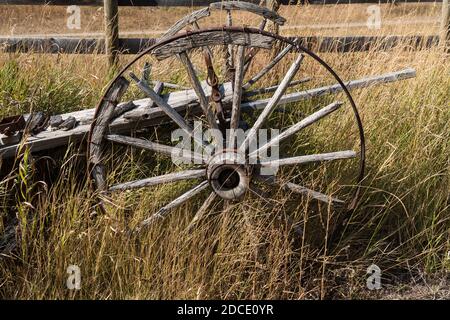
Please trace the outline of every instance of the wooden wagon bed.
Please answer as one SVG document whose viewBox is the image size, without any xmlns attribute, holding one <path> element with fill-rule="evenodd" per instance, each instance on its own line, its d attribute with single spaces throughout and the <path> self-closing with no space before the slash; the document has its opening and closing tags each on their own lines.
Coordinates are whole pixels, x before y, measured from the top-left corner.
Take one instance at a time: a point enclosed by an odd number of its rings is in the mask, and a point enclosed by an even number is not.
<svg viewBox="0 0 450 320">
<path fill-rule="evenodd" d="M 56 147 L 67 145 L 71 142 L 78 142 L 87 136 L 96 110 L 92 108 L 60 115 L 64 121 L 70 117 L 75 117 L 77 125 L 73 129 L 69 130 L 62 129 L 56 130 L 49 128 L 35 135 L 30 135 L 23 138 L 21 144 L 30 147 L 32 151 L 50 150 Z M 169 120 L 164 112 L 158 107 L 154 106 L 151 100 L 147 98 L 119 104 L 118 109 L 126 112 L 117 116 L 110 126 L 110 132 L 116 132 L 131 131 L 139 127 L 151 126 Z M 415 70 L 409 68 L 400 71 L 349 81 L 345 84 L 350 90 L 407 79 L 415 77 Z M 173 108 L 179 112 L 184 112 L 188 109 L 194 111 L 200 108 L 197 96 L 192 88 L 163 95 L 163 99 Z M 331 85 L 310 90 L 302 91 L 284 95 L 280 101 L 280 105 L 295 102 L 343 90 L 340 85 Z M 9 144 L 3 142 L 0 146 L 0 156 L 4 159 L 14 157 L 21 143 Z M 242 103 L 242 110 L 257 109 L 263 109 L 268 101 L 263 99 Z M 225 101 L 232 98 L 231 83 L 225 83 L 220 87 Z M 202 83 L 205 93 L 210 96 L 211 90 L 206 83 Z M 1 141 L 7 141 L 7 136 L 0 134 Z M 249 91 L 245 94 L 250 96 L 257 93 Z M 24 115 L 26 120 L 28 115 Z"/>
</svg>

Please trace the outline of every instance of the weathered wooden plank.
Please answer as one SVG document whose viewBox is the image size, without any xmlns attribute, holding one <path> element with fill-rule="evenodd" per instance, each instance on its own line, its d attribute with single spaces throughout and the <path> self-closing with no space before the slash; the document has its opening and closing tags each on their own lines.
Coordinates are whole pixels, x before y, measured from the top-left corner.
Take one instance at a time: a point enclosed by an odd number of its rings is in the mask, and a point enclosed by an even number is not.
<svg viewBox="0 0 450 320">
<path fill-rule="evenodd" d="M 204 47 L 203 49 L 205 54 L 208 55 L 210 60 L 213 61 L 213 55 L 212 50 L 208 47 Z M 201 29 L 197 21 L 196 21 L 192 23 L 194 24 L 193 25 L 195 30 L 199 30 Z"/>
<path fill-rule="evenodd" d="M 126 125 L 129 119 L 139 119 L 143 120 L 148 119 L 153 119 L 165 115 L 161 108 L 154 108 L 150 109 L 145 107 L 149 104 L 150 99 L 142 99 L 134 102 L 139 105 L 139 107 L 129 112 L 122 117 L 116 120 L 112 125 L 113 127 L 117 126 Z M 174 109 L 180 113 L 191 105 L 199 104 L 198 97 L 194 90 L 186 90 L 168 94 L 161 98 Z M 231 94 L 231 83 L 226 83 L 219 88 L 224 97 L 229 97 Z M 207 98 L 211 95 L 211 88 L 203 81 L 202 86 Z"/>
<path fill-rule="evenodd" d="M 249 98 L 256 95 L 271 93 L 275 92 L 278 89 L 279 85 L 275 85 L 275 86 L 266 87 L 244 92 L 243 95 L 245 98 Z M 309 77 L 298 80 L 292 81 L 291 82 L 288 87 L 290 88 L 299 85 L 310 81 L 312 79 Z"/>
<path fill-rule="evenodd" d="M 412 78 L 416 76 L 416 72 L 413 68 L 408 68 L 403 70 L 386 74 L 349 81 L 344 83 L 349 90 L 357 89 L 379 84 L 393 82 Z M 335 94 L 343 91 L 342 85 L 338 84 L 327 86 L 325 86 L 313 89 L 287 94 L 282 96 L 278 104 L 279 106 L 287 104 L 317 97 L 327 94 Z M 243 103 L 241 109 L 245 110 L 258 109 L 264 108 L 271 99 L 263 99 L 260 100 Z"/>
<path fill-rule="evenodd" d="M 222 45 L 234 45 L 249 46 L 268 49 L 270 48 L 274 39 L 266 35 L 251 33 L 232 31 L 205 31 L 205 32 L 194 34 L 174 40 L 169 43 L 156 47 L 152 52 L 158 60 L 162 60 L 177 54 L 193 49 L 211 46 Z"/>
<path fill-rule="evenodd" d="M 261 16 L 266 19 L 270 20 L 279 25 L 283 25 L 287 20 L 275 12 L 264 7 L 260 6 L 248 2 L 230 1 L 226 2 L 218 2 L 210 4 L 210 8 L 216 10 L 241 10 L 250 12 Z"/>
<path fill-rule="evenodd" d="M 206 169 L 200 169 L 198 170 L 188 170 L 149 178 L 118 184 L 111 186 L 108 190 L 112 192 L 115 191 L 121 191 L 152 186 L 162 184 L 170 183 L 185 180 L 201 178 L 206 176 Z"/>
<path fill-rule="evenodd" d="M 183 86 L 171 83 L 166 82 L 162 82 L 164 88 L 174 89 L 181 90 L 189 90 L 190 88 Z M 151 81 L 151 83 L 155 86 L 161 81 Z"/>
<path fill-rule="evenodd" d="M 34 152 L 52 149 L 56 147 L 67 145 L 70 142 L 76 142 L 85 138 L 90 129 L 90 124 L 94 118 L 95 109 L 89 109 L 60 115 L 64 120 L 73 115 L 77 120 L 79 125 L 73 129 L 68 131 L 57 130 L 52 132 L 50 128 L 34 136 L 29 136 L 24 144 Z M 151 100 L 149 98 L 132 101 L 137 107 L 117 118 L 110 124 L 109 128 L 111 132 L 127 132 L 143 126 L 151 126 L 167 120 L 164 113 L 159 107 L 149 108 Z M 409 68 L 400 71 L 349 81 L 345 83 L 349 90 L 361 88 L 413 78 L 416 74 L 414 69 Z M 342 91 L 342 87 L 338 84 L 284 95 L 280 100 L 279 106 L 316 97 L 327 94 L 334 94 Z M 171 93 L 162 97 L 171 107 L 180 112 L 198 104 L 198 99 L 193 89 Z M 270 99 L 261 100 L 242 103 L 241 110 L 246 111 L 265 108 Z M 0 145 L 0 157 L 5 158 L 14 157 L 18 149 L 18 144 L 12 145 Z M 225 83 L 220 88 L 222 94 L 226 99 L 230 99 L 232 92 L 230 83 Z M 210 86 L 203 82 L 202 85 L 207 97 L 211 94 Z"/>
<path fill-rule="evenodd" d="M 181 105 L 186 105 L 197 102 L 198 100 L 195 90 L 189 89 L 187 90 L 183 90 L 172 92 L 162 96 L 162 97 L 168 104 L 177 109 L 181 108 Z M 130 119 L 134 119 L 141 118 L 142 120 L 153 116 L 153 113 L 147 114 L 145 113 L 150 111 L 149 107 L 152 103 L 151 99 L 146 98 L 133 101 L 133 103 L 137 106 L 135 110 L 132 110 L 126 113 L 125 118 Z M 86 110 L 75 111 L 61 115 L 65 121 L 66 117 L 72 116 L 76 118 L 78 122 L 82 125 L 91 123 L 94 117 L 95 109 L 84 109 Z M 221 88 L 222 95 L 228 96 L 231 92 L 231 84 L 224 84 Z M 202 87 L 208 99 L 211 93 L 210 87 L 203 81 Z M 125 102 L 118 105 L 117 108 L 123 108 L 123 105 L 131 102 Z M 156 86 L 157 81 L 150 82 Z M 164 83 L 164 87 L 166 87 L 168 83 Z"/>
</svg>

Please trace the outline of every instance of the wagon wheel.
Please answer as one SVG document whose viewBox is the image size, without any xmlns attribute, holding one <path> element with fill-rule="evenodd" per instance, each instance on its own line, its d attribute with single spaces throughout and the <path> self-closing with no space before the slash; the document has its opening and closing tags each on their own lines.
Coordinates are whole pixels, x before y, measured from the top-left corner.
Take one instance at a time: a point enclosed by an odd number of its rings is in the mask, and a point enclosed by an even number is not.
<svg viewBox="0 0 450 320">
<path fill-rule="evenodd" d="M 255 196 L 266 201 L 276 200 L 273 189 L 285 190 L 288 195 L 299 194 L 309 200 L 324 204 L 328 207 L 354 207 L 359 193 L 359 185 L 364 175 L 364 162 L 365 154 L 363 129 L 354 101 L 340 78 L 327 64 L 311 51 L 288 39 L 259 29 L 225 26 L 225 27 L 195 30 L 166 37 L 142 53 L 126 66 L 110 85 L 96 111 L 89 138 L 89 158 L 92 176 L 103 200 L 112 195 L 142 188 L 181 183 L 186 189 L 142 222 L 140 228 L 168 215 L 172 210 L 209 193 L 192 221 L 197 221 L 218 201 L 243 203 Z M 117 165 L 124 157 L 124 152 L 107 152 L 118 145 L 127 146 L 133 149 L 150 151 L 151 156 L 165 156 L 169 160 L 159 167 L 160 173 L 142 172 L 144 178 L 130 181 L 128 169 L 117 170 Z M 151 88 L 147 73 L 149 60 L 153 59 L 152 72 L 170 79 L 168 68 L 179 78 L 184 79 L 192 89 L 181 91 L 162 94 L 163 81 L 154 81 L 155 87 Z M 320 123 L 337 126 L 333 137 L 307 136 L 310 141 L 302 141 L 301 133 Z M 167 123 L 175 124 L 181 135 L 193 142 L 193 146 L 174 146 L 172 141 L 164 142 L 162 137 L 168 129 Z M 316 150 L 333 138 L 351 146 L 347 149 L 329 150 L 308 154 L 307 150 Z M 252 62 L 267 59 L 274 44 L 284 48 L 278 55 L 261 68 L 249 66 Z M 317 175 L 329 176 L 339 181 L 338 185 L 318 184 L 326 190 L 318 190 L 315 181 Z M 260 129 L 279 128 L 280 134 L 261 143 Z M 227 82 L 230 68 L 226 68 L 221 76 L 215 68 L 228 62 L 232 67 L 233 81 Z M 139 138 L 124 133 L 133 129 L 153 127 L 152 131 L 144 131 Z M 256 87 L 265 80 L 269 80 L 281 74 L 281 81 L 274 85 Z M 268 156 L 266 151 L 278 145 L 281 153 L 279 157 Z M 278 15 L 263 10 L 265 19 L 277 19 Z M 297 86 L 315 82 L 314 87 L 295 91 Z M 301 79 L 294 79 L 307 62 L 316 66 L 310 68 L 304 66 Z M 327 101 L 325 94 L 338 94 L 342 95 L 335 100 Z M 224 61 L 217 52 L 223 52 L 224 48 L 231 53 Z M 206 63 L 206 70 L 203 75 L 197 64 Z M 239 129 L 251 128 L 239 139 Z M 135 109 L 117 118 L 118 111 Z M 332 86 L 316 86 L 331 79 Z M 333 118 L 338 112 L 344 117 L 338 121 Z M 135 73 L 144 69 L 144 74 L 140 79 Z M 312 73 L 311 79 L 305 75 L 307 71 Z M 299 102 L 314 98 L 303 103 L 299 110 Z M 246 52 L 253 55 L 247 61 Z M 200 121 L 193 127 L 192 120 Z M 199 122 L 203 128 L 197 131 Z M 355 131 L 349 134 L 349 126 Z M 176 62 L 181 68 L 173 67 Z M 340 192 L 345 198 L 337 197 Z M 204 76 L 206 81 L 199 80 Z"/>
</svg>

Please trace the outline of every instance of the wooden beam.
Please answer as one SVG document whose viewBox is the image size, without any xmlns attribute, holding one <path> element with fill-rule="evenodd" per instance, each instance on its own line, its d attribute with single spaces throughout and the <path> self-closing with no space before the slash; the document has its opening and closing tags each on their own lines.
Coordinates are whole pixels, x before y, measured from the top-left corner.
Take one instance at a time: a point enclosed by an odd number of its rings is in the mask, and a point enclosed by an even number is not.
<svg viewBox="0 0 450 320">
<path fill-rule="evenodd" d="M 336 37 L 290 37 L 291 40 L 298 39 L 300 45 L 304 46 L 317 52 L 362 52 L 372 50 L 382 51 L 391 49 L 399 45 L 404 45 L 411 48 L 422 49 L 426 49 L 439 44 L 439 35 L 423 36 L 417 35 L 415 36 L 358 36 Z M 17 53 L 24 52 L 57 54 L 62 53 L 71 54 L 100 54 L 105 53 L 105 46 L 104 39 L 90 38 L 75 38 L 70 37 L 50 38 L 0 37 L 0 51 Z M 124 38 L 119 40 L 119 49 L 121 54 L 136 54 L 153 45 L 157 39 L 143 38 Z M 242 41 L 236 44 L 242 44 Z"/>
<path fill-rule="evenodd" d="M 87 109 L 61 115 L 64 120 L 71 116 L 76 118 L 79 125 L 73 129 L 66 131 L 61 130 L 51 131 L 50 128 L 33 136 L 28 137 L 24 143 L 28 147 L 34 152 L 52 149 L 82 140 L 86 137 L 94 117 L 95 109 Z M 153 126 L 168 121 L 160 107 L 149 108 L 149 104 L 153 102 L 147 98 L 133 101 L 133 104 L 137 106 L 123 115 L 113 120 L 109 127 L 111 133 L 129 132 L 144 126 Z M 350 90 L 403 80 L 415 77 L 415 69 L 406 69 L 404 70 L 346 82 L 346 86 Z M 193 90 L 187 90 L 185 91 L 173 92 L 162 97 L 174 110 L 181 113 L 187 109 L 192 110 L 196 109 L 201 110 L 198 105 L 198 98 Z M 342 91 L 342 87 L 338 84 L 323 87 L 285 95 L 280 100 L 279 105 L 300 101 L 327 94 L 333 94 Z M 14 156 L 19 148 L 19 144 L 9 144 L 5 145 L 0 143 L 0 158 L 9 158 Z M 266 99 L 262 100 L 242 103 L 241 109 L 245 111 L 257 109 L 262 109 L 270 102 Z M 225 83 L 220 88 L 222 94 L 226 99 L 231 99 L 232 92 L 230 83 Z M 211 89 L 205 82 L 204 90 L 208 98 L 211 94 Z M 0 140 L 4 137 L 1 133 Z"/>
<path fill-rule="evenodd" d="M 374 85 L 393 82 L 416 77 L 416 69 L 408 68 L 397 72 L 393 72 L 377 76 L 368 77 L 356 80 L 344 82 L 348 90 L 352 90 L 367 87 Z M 343 91 L 342 85 L 338 84 L 332 85 L 286 94 L 281 97 L 278 106 L 285 105 L 291 103 L 322 96 L 322 95 L 335 94 Z M 242 104 L 241 109 L 244 111 L 263 109 L 270 101 L 270 99 L 264 99 L 260 100 L 246 102 Z"/>
</svg>

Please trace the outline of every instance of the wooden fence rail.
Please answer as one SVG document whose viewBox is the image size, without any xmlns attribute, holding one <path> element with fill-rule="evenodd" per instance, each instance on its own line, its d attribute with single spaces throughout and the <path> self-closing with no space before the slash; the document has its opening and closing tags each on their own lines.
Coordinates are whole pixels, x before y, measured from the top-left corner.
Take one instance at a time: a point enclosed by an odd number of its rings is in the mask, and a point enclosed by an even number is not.
<svg viewBox="0 0 450 320">
<path fill-rule="evenodd" d="M 377 50 L 388 50 L 400 45 L 414 49 L 423 49 L 432 47 L 439 43 L 439 36 L 359 36 L 337 37 L 289 37 L 293 39 L 297 38 L 303 46 L 318 52 L 342 52 Z M 106 53 L 104 39 L 86 38 L 82 39 L 78 38 L 19 38 L 9 37 L 7 38 L 0 38 L 0 51 L 9 52 L 57 53 L 76 54 L 92 54 L 97 53 L 102 54 Z M 124 38 L 119 40 L 118 45 L 118 51 L 122 54 L 137 54 L 155 43 L 156 39 L 146 38 Z"/>
</svg>

